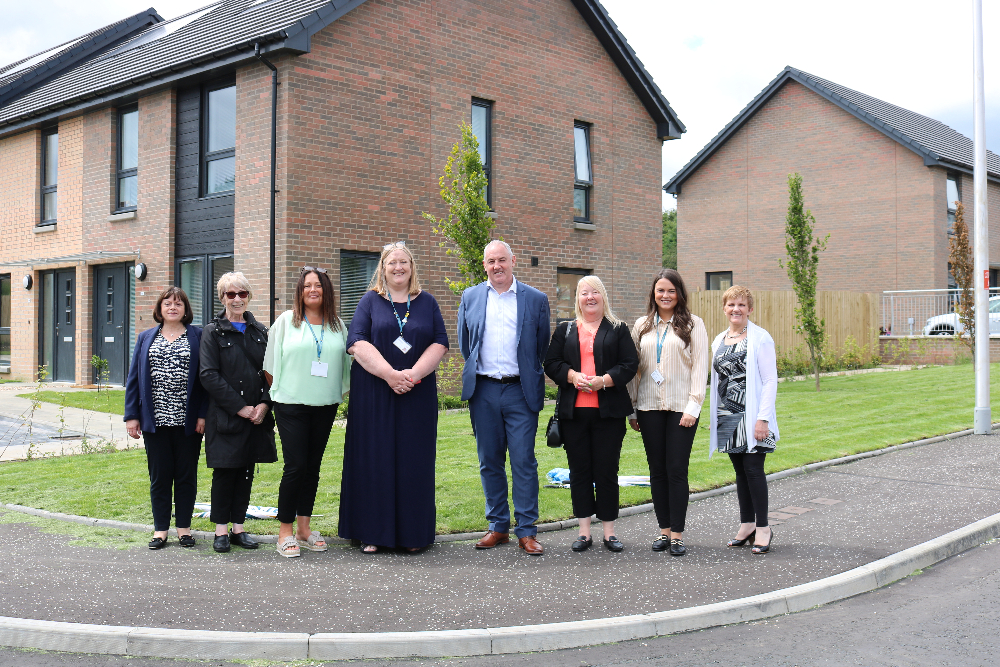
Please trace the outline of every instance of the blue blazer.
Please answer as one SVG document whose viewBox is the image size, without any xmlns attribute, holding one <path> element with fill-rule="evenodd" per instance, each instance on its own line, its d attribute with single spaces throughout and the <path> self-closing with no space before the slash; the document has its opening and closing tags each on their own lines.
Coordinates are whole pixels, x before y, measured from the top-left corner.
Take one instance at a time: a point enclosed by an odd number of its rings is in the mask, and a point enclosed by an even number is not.
<svg viewBox="0 0 1000 667">
<path fill-rule="evenodd" d="M 535 412 L 540 412 L 544 402 L 544 362 L 549 342 L 550 311 L 547 295 L 517 280 L 516 287 L 517 315 L 517 359 L 521 385 L 528 407 Z M 484 330 L 489 282 L 484 282 L 464 290 L 458 312 L 458 338 L 461 352 L 465 362 L 462 375 L 463 384 L 461 400 L 469 400 L 475 391 L 477 363 Z"/>
<path fill-rule="evenodd" d="M 125 389 L 124 421 L 139 419 L 142 432 L 156 432 L 153 410 L 152 389 L 148 355 L 150 347 L 161 327 L 157 326 L 139 334 L 131 362 Z M 207 397 L 199 379 L 199 351 L 202 329 L 191 325 L 186 325 L 188 340 L 191 351 L 187 388 L 187 412 L 185 422 L 185 433 L 193 436 L 196 432 L 197 419 L 206 417 L 208 405 Z"/>
</svg>

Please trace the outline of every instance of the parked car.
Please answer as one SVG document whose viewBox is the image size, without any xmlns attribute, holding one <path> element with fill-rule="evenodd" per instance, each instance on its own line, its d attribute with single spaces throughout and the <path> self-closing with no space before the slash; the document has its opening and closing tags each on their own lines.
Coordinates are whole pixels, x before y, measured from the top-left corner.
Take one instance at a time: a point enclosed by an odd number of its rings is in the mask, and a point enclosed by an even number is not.
<svg viewBox="0 0 1000 667">
<path fill-rule="evenodd" d="M 964 329 L 957 313 L 952 312 L 935 316 L 928 319 L 923 330 L 923 335 L 953 335 L 957 332 L 962 333 Z M 989 299 L 989 326 L 991 334 L 1000 334 L 1000 296 L 994 296 Z"/>
</svg>

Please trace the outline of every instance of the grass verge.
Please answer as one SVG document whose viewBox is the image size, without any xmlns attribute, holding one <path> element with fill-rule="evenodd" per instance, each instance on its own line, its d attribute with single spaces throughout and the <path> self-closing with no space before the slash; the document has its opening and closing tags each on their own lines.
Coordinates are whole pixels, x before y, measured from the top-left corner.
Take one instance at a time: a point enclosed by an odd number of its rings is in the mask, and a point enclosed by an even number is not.
<svg viewBox="0 0 1000 667">
<path fill-rule="evenodd" d="M 782 437 L 776 453 L 767 459 L 767 473 L 972 427 L 974 392 L 972 366 L 962 365 L 822 379 L 822 392 L 814 392 L 812 381 L 781 383 L 778 390 L 778 417 Z M 145 452 L 133 451 L 0 463 L 0 500 L 54 511 L 151 524 Z M 440 415 L 436 483 L 438 533 L 483 530 L 483 504 L 474 439 L 467 414 Z M 314 526 L 327 534 L 336 534 L 344 435 L 343 428 L 334 428 L 324 460 Z M 708 407 L 699 425 L 691 460 L 689 477 L 692 492 L 732 484 L 733 472 L 727 457 L 708 458 Z M 281 474 L 281 462 L 259 466 L 251 502 L 258 505 L 275 506 Z M 540 495 L 541 522 L 572 517 L 569 490 L 541 488 Z M 544 426 L 552 410 L 551 405 L 541 413 L 536 447 L 541 485 L 548 469 L 567 466 L 564 450 L 544 446 Z M 649 474 L 640 437 L 630 430 L 623 446 L 620 474 Z M 650 502 L 649 488 L 629 487 L 620 489 L 622 506 Z M 198 501 L 209 501 L 211 471 L 200 468 Z M 278 526 L 274 521 L 248 521 L 248 529 L 254 533 L 275 534 Z M 208 519 L 195 519 L 195 528 L 211 530 Z M 994 365 L 991 372 L 1000 373 L 1000 365 Z"/>
</svg>

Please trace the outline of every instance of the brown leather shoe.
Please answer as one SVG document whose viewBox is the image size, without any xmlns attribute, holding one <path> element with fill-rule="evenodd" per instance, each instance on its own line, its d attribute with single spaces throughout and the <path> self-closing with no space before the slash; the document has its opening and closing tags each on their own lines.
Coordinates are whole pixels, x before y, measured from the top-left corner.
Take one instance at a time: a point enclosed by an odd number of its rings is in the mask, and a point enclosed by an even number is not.
<svg viewBox="0 0 1000 667">
<path fill-rule="evenodd" d="M 488 549 L 509 542 L 509 533 L 501 533 L 492 531 L 488 531 L 484 537 L 474 545 L 476 549 Z"/>
<path fill-rule="evenodd" d="M 543 555 L 543 547 L 537 540 L 535 536 L 527 536 L 518 539 L 518 546 L 530 555 Z"/>
</svg>

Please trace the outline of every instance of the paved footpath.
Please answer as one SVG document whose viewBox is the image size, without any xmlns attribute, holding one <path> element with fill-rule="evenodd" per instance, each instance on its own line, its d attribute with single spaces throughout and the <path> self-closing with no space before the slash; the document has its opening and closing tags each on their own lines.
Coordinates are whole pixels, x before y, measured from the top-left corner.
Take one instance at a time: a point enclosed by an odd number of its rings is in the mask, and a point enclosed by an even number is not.
<svg viewBox="0 0 1000 667">
<path fill-rule="evenodd" d="M 394 553 L 367 555 L 346 546 L 333 546 L 328 553 L 308 553 L 298 559 L 282 559 L 271 547 L 216 555 L 205 540 L 189 551 L 175 545 L 152 553 L 130 533 L 117 545 L 96 534 L 88 546 L 88 528 L 51 521 L 41 527 L 82 535 L 84 544 L 21 522 L 22 515 L 6 511 L 0 519 L 0 616 L 117 625 L 238 631 L 321 632 L 411 631 L 493 627 L 592 619 L 682 608 L 763 593 L 823 578 L 873 561 L 1000 512 L 1000 456 L 997 436 L 967 436 L 776 480 L 770 484 L 772 508 L 781 514 L 772 553 L 762 557 L 724 546 L 737 524 L 736 497 L 728 493 L 691 504 L 686 539 L 690 554 L 680 559 L 649 551 L 649 543 L 657 532 L 651 512 L 624 518 L 616 525 L 627 550 L 616 555 L 599 548 L 580 554 L 568 549 L 576 531 L 543 534 L 544 557 L 529 557 L 512 545 L 476 552 L 469 543 L 442 543 L 417 556 Z M 3 502 L 16 502 L 0 485 Z"/>
</svg>

